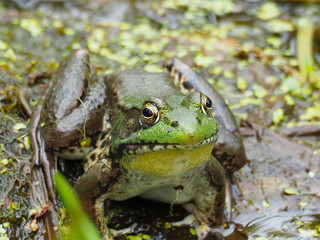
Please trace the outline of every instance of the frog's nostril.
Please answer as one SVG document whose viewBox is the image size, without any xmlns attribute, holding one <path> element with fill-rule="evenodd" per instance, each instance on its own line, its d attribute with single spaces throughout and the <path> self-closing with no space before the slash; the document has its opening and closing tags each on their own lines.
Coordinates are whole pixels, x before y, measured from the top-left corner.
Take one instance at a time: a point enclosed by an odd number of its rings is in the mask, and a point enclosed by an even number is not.
<svg viewBox="0 0 320 240">
<path fill-rule="evenodd" d="M 173 121 L 171 124 L 172 127 L 177 127 L 179 124 L 179 122 L 177 121 Z"/>
<path fill-rule="evenodd" d="M 196 117 L 196 121 L 197 120 L 200 125 L 201 123 L 201 119 L 198 117 Z"/>
</svg>

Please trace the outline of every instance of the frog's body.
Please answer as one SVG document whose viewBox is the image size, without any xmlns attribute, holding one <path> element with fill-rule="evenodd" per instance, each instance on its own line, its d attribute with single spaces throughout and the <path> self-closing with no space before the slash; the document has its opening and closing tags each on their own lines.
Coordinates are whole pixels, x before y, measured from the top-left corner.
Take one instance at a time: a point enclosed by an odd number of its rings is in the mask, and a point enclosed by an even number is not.
<svg viewBox="0 0 320 240">
<path fill-rule="evenodd" d="M 211 113 L 213 103 L 207 96 L 197 91 L 184 95 L 175 87 L 168 73 L 150 73 L 139 70 L 128 70 L 107 75 L 103 80 L 90 80 L 88 53 L 84 50 L 79 50 L 69 57 L 61 66 L 54 78 L 52 86 L 41 114 L 41 121 L 45 123 L 41 131 L 48 148 L 53 150 L 63 157 L 72 158 L 73 146 L 85 145 L 83 139 L 91 139 L 91 143 L 86 145 L 86 151 L 78 151 L 76 158 L 82 157 L 89 151 L 86 157 L 85 172 L 76 183 L 75 188 L 81 199 L 85 209 L 95 221 L 101 232 L 107 239 L 111 238 L 104 218 L 104 203 L 105 199 L 118 200 L 124 200 L 135 196 L 139 196 L 169 203 L 192 205 L 192 212 L 201 225 L 210 226 L 216 226 L 222 223 L 225 198 L 225 173 L 223 167 L 211 154 L 213 147 L 218 135 L 218 125 Z M 71 100 L 63 104 L 65 98 Z"/>
<path fill-rule="evenodd" d="M 187 203 L 191 202 L 195 203 L 194 213 L 202 223 L 212 226 L 221 224 L 224 207 L 224 172 L 222 167 L 211 155 L 212 148 L 217 138 L 218 126 L 212 117 L 210 109 L 211 101 L 198 91 L 186 96 L 180 93 L 173 84 L 168 74 L 164 73 L 149 73 L 138 70 L 128 70 L 105 76 L 106 96 L 114 96 L 106 101 L 106 113 L 110 128 L 107 135 L 96 143 L 98 147 L 88 154 L 86 158 L 89 162 L 85 174 L 79 178 L 75 187 L 88 211 L 93 216 L 98 212 L 94 206 L 103 206 L 104 199 L 123 200 L 136 196 L 140 196 L 168 203 Z M 150 118 L 144 116 L 144 109 L 153 111 Z M 99 225 L 104 221 L 100 213 L 96 220 Z M 105 229 L 101 229 L 102 233 L 107 234 Z"/>
</svg>

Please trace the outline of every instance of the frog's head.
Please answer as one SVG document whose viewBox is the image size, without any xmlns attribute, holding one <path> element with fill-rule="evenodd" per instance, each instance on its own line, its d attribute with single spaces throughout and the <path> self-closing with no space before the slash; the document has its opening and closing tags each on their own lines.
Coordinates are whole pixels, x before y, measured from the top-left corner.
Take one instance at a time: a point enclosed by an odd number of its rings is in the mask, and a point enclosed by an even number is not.
<svg viewBox="0 0 320 240">
<path fill-rule="evenodd" d="M 218 126 L 211 113 L 212 103 L 211 99 L 199 92 L 194 92 L 186 96 L 181 96 L 173 95 L 169 96 L 165 99 L 151 98 L 143 103 L 139 109 L 135 108 L 130 109 L 119 122 L 117 134 L 114 135 L 112 150 L 118 154 L 139 154 L 170 149 L 179 149 L 194 148 L 215 142 L 217 138 Z"/>
<path fill-rule="evenodd" d="M 154 166 L 158 159 L 161 159 L 162 164 L 174 164 L 170 161 L 177 159 L 177 155 L 181 156 L 186 152 L 188 158 L 197 158 L 199 154 L 205 155 L 200 160 L 208 159 L 214 144 L 217 139 L 218 129 L 218 125 L 211 112 L 213 103 L 211 99 L 205 95 L 199 92 L 193 92 L 186 96 L 182 94 L 171 85 L 174 91 L 170 92 L 163 92 L 166 86 L 156 85 L 164 79 L 166 80 L 161 84 L 171 84 L 171 80 L 167 81 L 167 75 L 158 75 L 159 79 L 154 79 L 155 77 L 151 75 L 152 81 L 149 82 L 144 79 L 144 83 L 138 94 L 129 90 L 127 95 L 122 94 L 121 103 L 119 107 L 119 114 L 117 119 L 113 124 L 110 154 L 114 156 L 118 156 L 131 164 L 131 159 L 135 159 L 135 163 L 146 165 L 146 161 L 155 168 L 160 168 Z M 145 88 L 154 88 L 153 92 Z M 178 160 L 179 162 L 186 161 L 182 159 Z M 169 162 L 164 159 L 167 158 Z"/>
</svg>

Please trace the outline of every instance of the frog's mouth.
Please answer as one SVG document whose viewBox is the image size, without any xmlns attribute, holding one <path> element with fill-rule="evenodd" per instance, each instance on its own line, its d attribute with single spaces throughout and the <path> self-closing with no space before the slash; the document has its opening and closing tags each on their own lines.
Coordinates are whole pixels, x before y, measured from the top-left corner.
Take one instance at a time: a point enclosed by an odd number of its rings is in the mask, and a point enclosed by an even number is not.
<svg viewBox="0 0 320 240">
<path fill-rule="evenodd" d="M 210 137 L 206 138 L 200 142 L 197 143 L 192 145 L 174 144 L 153 143 L 145 143 L 145 142 L 137 144 L 124 144 L 120 146 L 120 152 L 127 155 L 137 155 L 146 153 L 151 152 L 156 152 L 166 150 L 173 150 L 171 149 L 181 150 L 194 149 L 199 147 L 202 146 L 216 142 L 218 135 L 214 134 Z"/>
</svg>

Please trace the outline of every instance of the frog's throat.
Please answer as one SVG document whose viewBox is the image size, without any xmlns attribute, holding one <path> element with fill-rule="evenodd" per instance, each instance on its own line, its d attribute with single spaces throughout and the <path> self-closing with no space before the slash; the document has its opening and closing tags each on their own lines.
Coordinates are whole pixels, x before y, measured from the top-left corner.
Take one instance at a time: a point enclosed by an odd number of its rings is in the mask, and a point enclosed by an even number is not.
<svg viewBox="0 0 320 240">
<path fill-rule="evenodd" d="M 122 145 L 121 147 L 123 156 L 124 155 L 138 155 L 147 153 L 151 152 L 155 152 L 167 150 L 182 150 L 195 149 L 205 145 L 211 144 L 216 142 L 217 140 L 218 134 L 214 134 L 210 137 L 206 138 L 203 140 L 195 144 L 190 145 L 176 144 L 171 144 L 151 143 L 131 144 Z"/>
<path fill-rule="evenodd" d="M 135 172 L 150 177 L 151 179 L 176 178 L 184 175 L 202 164 L 202 163 L 211 159 L 211 152 L 213 148 L 213 144 L 208 144 L 195 148 L 185 149 L 181 150 L 175 149 L 166 150 L 154 152 L 149 152 L 144 154 L 133 156 L 123 156 L 121 160 L 122 166 L 129 172 Z"/>
</svg>

